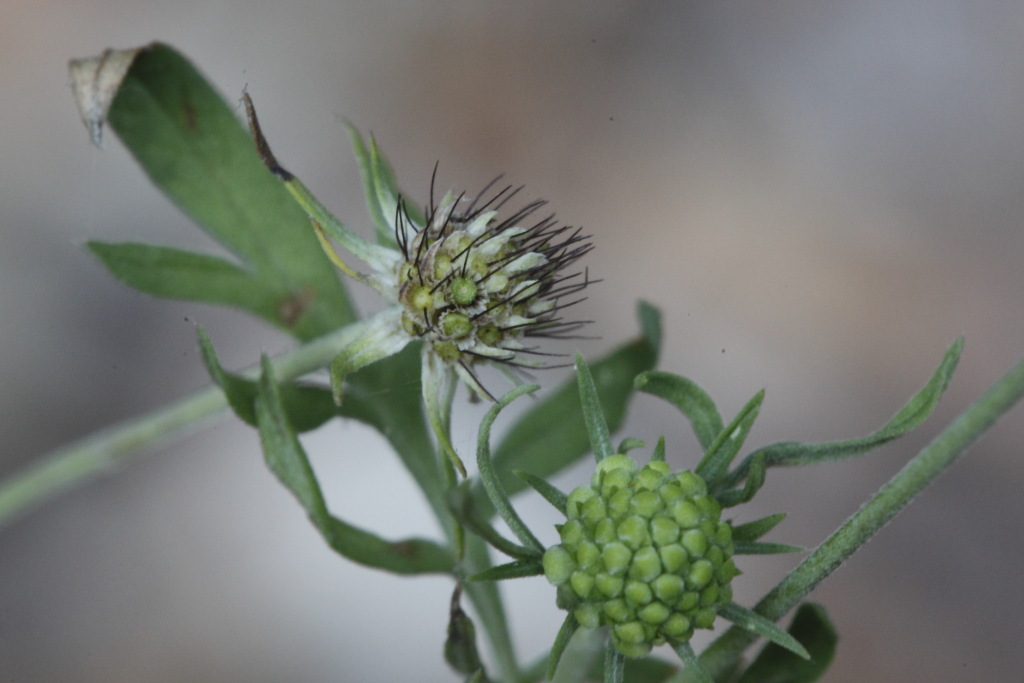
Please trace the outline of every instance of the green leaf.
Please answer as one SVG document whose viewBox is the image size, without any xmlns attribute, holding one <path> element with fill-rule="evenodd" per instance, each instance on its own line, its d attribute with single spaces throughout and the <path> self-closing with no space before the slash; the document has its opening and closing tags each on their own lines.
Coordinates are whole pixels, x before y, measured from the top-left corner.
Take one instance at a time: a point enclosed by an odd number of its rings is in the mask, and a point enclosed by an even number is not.
<svg viewBox="0 0 1024 683">
<path fill-rule="evenodd" d="M 536 559 L 542 556 L 541 551 L 516 544 L 502 536 L 490 523 L 489 516 L 478 509 L 476 498 L 472 495 L 468 481 L 464 481 L 457 486 L 448 489 L 447 496 L 448 506 L 454 518 L 470 531 L 504 554 L 517 559 Z"/>
<path fill-rule="evenodd" d="M 525 484 L 511 473 L 515 470 L 527 471 L 538 477 L 548 477 L 574 462 L 589 451 L 590 443 L 581 415 L 581 406 L 575 378 L 567 381 L 545 398 L 537 402 L 508 429 L 504 438 L 494 450 L 493 458 L 494 468 L 507 492 L 511 495 L 523 489 Z M 657 360 L 659 338 L 655 335 L 641 337 L 588 365 L 610 430 L 617 430 L 623 422 L 634 379 L 637 374 L 653 367 Z M 657 311 L 641 303 L 641 317 L 649 333 L 654 334 L 658 328 L 650 319 L 657 316 Z"/>
<path fill-rule="evenodd" d="M 713 491 L 720 489 L 718 484 L 745 441 L 759 413 L 760 408 L 765 392 L 761 390 L 744 406 L 733 421 L 720 432 L 706 452 L 700 463 L 696 469 L 696 473 L 706 480 Z"/>
<path fill-rule="evenodd" d="M 604 683 L 624 683 L 625 667 L 625 663 L 626 657 L 621 653 L 609 642 L 606 647 L 606 653 L 604 667 Z"/>
<path fill-rule="evenodd" d="M 579 627 L 579 625 L 572 611 L 570 611 L 564 620 L 555 639 L 548 658 L 547 673 L 547 679 L 554 679 L 555 674 L 562 656 L 567 646 Z"/>
<path fill-rule="evenodd" d="M 374 224 L 378 243 L 390 246 L 396 246 L 392 224 L 395 219 L 399 196 L 394 174 L 388 161 L 380 151 L 372 137 L 368 147 L 356 127 L 348 123 L 348 129 L 359 165 L 369 214 Z M 422 218 L 412 205 L 403 207 L 422 225 Z"/>
<path fill-rule="evenodd" d="M 341 415 L 358 420 L 373 427 L 388 440 L 407 469 L 419 485 L 440 520 L 450 518 L 445 501 L 445 484 L 423 410 L 421 397 L 420 342 L 410 344 L 400 352 L 370 365 L 347 377 L 345 400 L 339 411 Z"/>
<path fill-rule="evenodd" d="M 757 613 L 734 602 L 721 608 L 718 615 L 730 621 L 748 632 L 764 637 L 804 659 L 809 659 L 810 655 L 801 643 L 780 628 L 776 624 Z"/>
<path fill-rule="evenodd" d="M 139 51 L 118 90 L 108 114 L 109 124 L 156 185 L 206 232 L 240 259 L 242 267 L 233 266 L 216 258 L 174 250 L 145 252 L 137 245 L 89 245 L 122 280 L 162 297 L 228 304 L 247 310 L 303 339 L 312 339 L 355 319 L 354 310 L 330 263 L 324 256 L 307 219 L 278 180 L 265 169 L 247 133 L 233 111 L 185 58 L 166 45 L 155 43 Z M 137 269 L 142 259 L 154 260 L 171 279 L 157 286 Z M 184 277 L 190 269 L 196 277 Z"/>
<path fill-rule="evenodd" d="M 369 532 L 342 521 L 329 513 L 318 482 L 306 455 L 285 412 L 280 393 L 272 375 L 272 368 L 268 358 L 264 355 L 255 412 L 264 455 L 269 467 L 298 500 L 332 549 L 350 560 L 368 566 L 401 574 L 448 573 L 453 569 L 454 559 L 448 550 L 431 541 L 422 539 L 409 539 L 397 542 L 388 542 Z"/>
<path fill-rule="evenodd" d="M 512 505 L 502 484 L 496 475 L 492 465 L 489 442 L 491 428 L 500 411 L 517 398 L 525 394 L 535 392 L 539 387 L 535 385 L 525 385 L 510 391 L 489 409 L 482 421 L 479 430 L 477 450 L 477 462 L 480 478 L 491 502 L 501 517 L 524 546 L 535 550 L 538 554 L 543 553 L 544 547 L 524 523 Z"/>
<path fill-rule="evenodd" d="M 518 559 L 508 563 L 491 567 L 468 578 L 472 582 L 488 582 L 529 577 L 542 575 L 544 571 L 540 558 L 532 559 Z"/>
<path fill-rule="evenodd" d="M 947 350 L 938 367 L 926 385 L 916 394 L 880 429 L 866 437 L 845 441 L 814 444 L 805 444 L 797 442 L 783 442 L 767 446 L 748 456 L 728 477 L 729 486 L 743 479 L 755 455 L 763 455 L 767 466 L 792 466 L 839 460 L 862 454 L 901 436 L 918 426 L 932 413 L 953 375 L 963 348 L 963 338 L 959 338 Z"/>
<path fill-rule="evenodd" d="M 732 531 L 732 536 L 734 541 L 755 541 L 768 533 L 786 517 L 786 513 L 776 513 L 741 525 L 735 526 Z"/>
<path fill-rule="evenodd" d="M 217 257 L 171 248 L 135 243 L 109 243 L 90 241 L 86 246 L 118 280 L 145 293 L 165 298 L 177 298 L 247 309 L 266 319 L 273 320 L 279 318 L 281 302 L 277 298 L 277 293 L 264 287 L 260 279 L 236 265 Z"/>
<path fill-rule="evenodd" d="M 608 637 L 606 629 L 594 629 L 578 628 L 574 619 L 570 624 L 568 616 L 556 639 L 556 647 L 553 647 L 549 662 L 559 654 L 556 659 L 557 667 L 550 678 L 553 683 L 581 683 L 590 679 L 588 675 L 596 664 L 598 668 L 596 672 L 599 679 L 603 674 L 603 665 Z M 563 640 L 567 641 L 560 651 L 556 648 Z M 567 634 L 563 635 L 568 630 Z"/>
<path fill-rule="evenodd" d="M 764 484 L 766 477 L 766 464 L 762 453 L 756 453 L 752 458 L 746 475 L 746 479 L 742 488 L 731 489 L 715 493 L 715 496 L 724 509 L 748 502 L 752 499 Z"/>
<path fill-rule="evenodd" d="M 567 495 L 543 479 L 532 474 L 515 469 L 514 474 L 536 491 L 564 515 L 566 514 L 567 499 Z"/>
<path fill-rule="evenodd" d="M 684 664 L 688 675 L 695 683 L 714 683 L 713 679 L 700 663 L 689 642 L 684 642 L 673 645 L 673 648 L 680 657 Z"/>
<path fill-rule="evenodd" d="M 715 439 L 724 430 L 724 424 L 715 403 L 707 393 L 696 384 L 685 377 L 662 371 L 652 371 L 643 373 L 636 378 L 635 389 L 661 398 L 675 405 L 689 420 L 700 445 L 706 451 L 710 448 Z"/>
<path fill-rule="evenodd" d="M 819 680 L 827 671 L 834 657 L 838 635 L 824 608 L 817 604 L 805 603 L 798 608 L 787 632 L 807 647 L 811 659 L 805 660 L 772 643 L 766 645 L 739 679 L 738 683 L 812 683 Z"/>
<path fill-rule="evenodd" d="M 299 433 L 315 429 L 337 415 L 338 410 L 329 392 L 326 388 L 291 383 L 277 388 L 290 425 Z M 198 326 L 197 332 L 201 355 L 211 379 L 223 390 L 231 408 L 239 418 L 255 428 L 257 422 L 254 403 L 259 391 L 257 382 L 226 372 L 220 364 L 211 341 L 203 328 Z"/>
<path fill-rule="evenodd" d="M 778 554 L 804 552 L 806 549 L 802 547 L 793 545 L 774 543 L 767 543 L 752 541 L 734 541 L 734 554 L 758 555 L 771 554 Z"/>
<path fill-rule="evenodd" d="M 598 462 L 615 453 L 609 430 L 591 373 L 581 355 L 577 353 L 576 362 L 577 377 L 584 420 L 593 453 Z"/>
</svg>

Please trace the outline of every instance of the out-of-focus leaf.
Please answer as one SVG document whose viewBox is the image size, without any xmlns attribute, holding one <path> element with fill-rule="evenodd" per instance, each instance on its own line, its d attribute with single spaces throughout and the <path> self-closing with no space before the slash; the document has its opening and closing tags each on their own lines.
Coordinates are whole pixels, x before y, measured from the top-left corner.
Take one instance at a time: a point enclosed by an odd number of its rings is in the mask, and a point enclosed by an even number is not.
<svg viewBox="0 0 1024 683">
<path fill-rule="evenodd" d="M 579 394 L 575 379 L 570 379 L 522 415 L 494 451 L 493 460 L 496 473 L 510 495 L 523 489 L 525 483 L 513 475 L 513 470 L 522 470 L 543 478 L 554 474 L 589 452 L 590 442 L 582 417 Z M 588 364 L 609 429 L 613 431 L 621 426 L 636 375 L 653 367 L 656 363 L 660 346 L 656 309 L 642 302 L 638 310 L 646 335 Z"/>
<path fill-rule="evenodd" d="M 324 256 L 305 215 L 278 180 L 261 163 L 247 132 L 232 110 L 185 58 L 166 45 L 155 43 L 130 52 L 130 67 L 124 72 L 106 117 L 108 123 L 147 173 L 152 181 L 205 231 L 241 260 L 236 267 L 212 256 L 190 255 L 176 250 L 144 252 L 137 246 L 92 244 L 92 248 L 121 280 L 158 296 L 227 304 L 247 310 L 303 339 L 310 339 L 346 324 L 356 316 L 332 266 Z M 149 259 L 171 278 L 159 285 L 139 271 L 140 260 Z"/>
<path fill-rule="evenodd" d="M 282 405 L 292 427 L 299 433 L 315 429 L 338 414 L 338 410 L 327 388 L 290 383 L 278 388 Z M 252 426 L 256 426 L 255 400 L 259 390 L 257 382 L 225 371 L 220 364 L 211 341 L 201 326 L 197 331 L 201 355 L 208 372 L 216 384 L 221 387 L 232 409 L 239 418 Z"/>
<path fill-rule="evenodd" d="M 791 636 L 803 644 L 810 654 L 810 659 L 806 660 L 773 643 L 767 644 L 739 679 L 739 683 L 815 683 L 826 673 L 834 656 L 838 639 L 837 632 L 822 606 L 806 602 L 798 608 L 788 630 Z"/>
<path fill-rule="evenodd" d="M 749 455 L 728 477 L 728 485 L 732 485 L 744 478 L 755 456 L 763 455 L 766 466 L 784 465 L 788 466 L 818 463 L 838 460 L 859 455 L 901 436 L 919 425 L 931 414 L 948 385 L 956 368 L 963 346 L 964 338 L 960 338 L 947 349 L 938 367 L 926 385 L 916 394 L 879 430 L 868 436 L 853 440 L 813 444 L 794 442 L 784 442 L 766 446 Z"/>
<path fill-rule="evenodd" d="M 346 377 L 345 401 L 338 410 L 342 415 L 358 420 L 373 427 L 388 440 L 403 463 L 423 490 L 428 501 L 434 508 L 440 520 L 450 516 L 445 503 L 445 487 L 442 473 L 422 406 L 420 343 L 412 343 L 400 352 L 370 365 Z"/>
<path fill-rule="evenodd" d="M 687 378 L 663 371 L 652 371 L 643 373 L 636 378 L 635 385 L 636 389 L 662 398 L 676 406 L 689 420 L 700 445 L 705 451 L 710 448 L 715 439 L 723 430 L 724 424 L 718 410 L 710 396 L 696 384 Z"/>
<path fill-rule="evenodd" d="M 315 474 L 286 414 L 278 388 L 274 381 L 270 361 L 264 356 L 255 413 L 264 454 L 269 467 L 295 496 L 331 548 L 348 559 L 368 566 L 401 574 L 447 573 L 453 570 L 454 558 L 450 552 L 433 541 L 415 538 L 390 543 L 372 533 L 349 524 L 331 515 L 328 510 Z"/>
</svg>

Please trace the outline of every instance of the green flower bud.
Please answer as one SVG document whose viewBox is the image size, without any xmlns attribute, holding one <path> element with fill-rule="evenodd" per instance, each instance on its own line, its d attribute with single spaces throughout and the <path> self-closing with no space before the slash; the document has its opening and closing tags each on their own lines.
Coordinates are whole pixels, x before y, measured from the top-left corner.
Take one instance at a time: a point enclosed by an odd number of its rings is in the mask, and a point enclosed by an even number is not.
<svg viewBox="0 0 1024 683">
<path fill-rule="evenodd" d="M 731 525 L 720 520 L 721 506 L 708 493 L 704 479 L 692 472 L 673 473 L 664 461 L 654 461 L 640 468 L 630 456 L 618 454 L 600 460 L 590 485 L 577 488 L 567 497 L 567 522 L 558 527 L 562 542 L 545 552 L 544 570 L 550 582 L 569 595 L 560 599 L 582 627 L 610 626 L 611 640 L 618 651 L 629 657 L 643 656 L 655 645 L 688 642 L 695 628 L 710 628 L 718 611 L 732 600 L 731 580 L 737 573 L 733 560 Z"/>
</svg>

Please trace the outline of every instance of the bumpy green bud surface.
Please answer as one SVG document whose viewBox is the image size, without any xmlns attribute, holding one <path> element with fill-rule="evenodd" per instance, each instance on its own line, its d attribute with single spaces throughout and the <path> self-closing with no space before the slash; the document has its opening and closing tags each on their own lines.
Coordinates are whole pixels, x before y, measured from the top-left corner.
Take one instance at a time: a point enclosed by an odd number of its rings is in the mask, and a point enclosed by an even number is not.
<svg viewBox="0 0 1024 683">
<path fill-rule="evenodd" d="M 665 462 L 653 461 L 641 468 L 629 456 L 617 454 L 600 461 L 590 486 L 577 487 L 567 499 L 567 522 L 558 528 L 562 542 L 546 550 L 543 565 L 548 580 L 559 588 L 559 606 L 571 611 L 580 625 L 589 628 L 608 625 L 615 648 L 628 657 L 641 657 L 657 644 L 688 642 L 695 628 L 710 628 L 719 609 L 732 600 L 731 581 L 737 573 L 734 563 L 731 527 L 720 519 L 721 508 L 707 492 L 705 481 L 691 471 L 672 473 Z"/>
</svg>

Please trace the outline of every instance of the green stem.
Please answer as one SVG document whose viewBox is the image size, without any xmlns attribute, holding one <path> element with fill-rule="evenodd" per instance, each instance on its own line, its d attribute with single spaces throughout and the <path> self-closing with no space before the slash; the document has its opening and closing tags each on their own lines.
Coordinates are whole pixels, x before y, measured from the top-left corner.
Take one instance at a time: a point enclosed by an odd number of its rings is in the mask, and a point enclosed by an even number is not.
<svg viewBox="0 0 1024 683">
<path fill-rule="evenodd" d="M 778 620 L 888 522 L 906 505 L 964 452 L 968 446 L 1024 396 L 1024 360 L 1021 360 L 905 466 L 866 503 L 789 574 L 756 605 L 755 611 L 768 619 Z M 744 650 L 757 636 L 733 626 L 712 643 L 700 656 L 700 663 L 718 680 L 735 665 Z M 684 671 L 672 681 L 687 681 Z"/>
<path fill-rule="evenodd" d="M 66 491 L 84 484 L 143 454 L 145 449 L 197 430 L 201 423 L 221 412 L 228 406 L 220 387 L 212 386 L 175 401 L 150 413 L 101 430 L 35 459 L 22 470 L 0 481 L 0 529 L 19 516 Z M 357 330 L 348 326 L 282 355 L 272 362 L 275 374 L 281 381 L 302 376 L 327 365 Z M 245 375 L 254 379 L 258 376 L 258 368 L 249 368 Z"/>
</svg>

